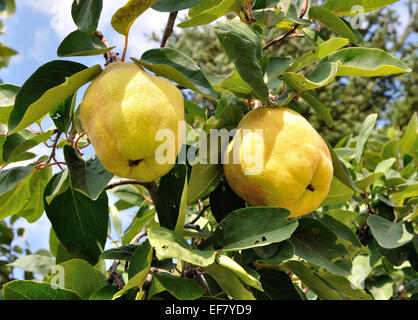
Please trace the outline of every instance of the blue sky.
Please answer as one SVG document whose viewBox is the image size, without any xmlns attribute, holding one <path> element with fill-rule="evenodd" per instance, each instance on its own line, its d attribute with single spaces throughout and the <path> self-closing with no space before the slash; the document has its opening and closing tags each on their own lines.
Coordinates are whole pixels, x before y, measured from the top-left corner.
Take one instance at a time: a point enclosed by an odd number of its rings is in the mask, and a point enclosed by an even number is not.
<svg viewBox="0 0 418 320">
<path fill-rule="evenodd" d="M 71 17 L 71 8 L 72 0 L 16 0 L 17 8 L 15 15 L 4 20 L 7 28 L 6 34 L 0 36 L 0 40 L 19 52 L 18 56 L 12 57 L 9 67 L 0 70 L 0 78 L 5 83 L 9 83 L 21 86 L 37 68 L 49 61 L 63 58 L 57 57 L 56 51 L 63 38 L 76 29 Z M 168 14 L 148 9 L 135 23 L 131 29 L 129 47 L 127 57 L 140 57 L 144 51 L 158 46 L 157 42 L 150 42 L 148 36 L 153 32 L 161 33 L 167 20 Z M 104 0 L 104 5 L 98 30 L 102 31 L 112 46 L 117 46 L 115 51 L 121 53 L 124 45 L 124 37 L 113 30 L 110 24 L 111 17 L 118 8 L 127 1 Z M 49 248 L 48 240 L 50 224 L 45 215 L 34 224 L 27 224 L 23 219 L 19 220 L 18 225 L 26 228 L 29 247 L 32 251 Z M 104 60 L 102 56 L 67 58 L 89 66 L 97 64 L 103 64 Z M 399 30 L 403 30 L 403 26 L 408 23 L 403 0 L 393 6 L 401 15 Z M 128 225 L 134 212 L 130 211 L 121 213 L 124 228 Z M 38 153 L 49 154 L 50 150 L 40 145 L 33 151 Z M 46 119 L 43 123 L 43 128 L 46 129 L 53 124 Z M 86 87 L 79 91 L 78 100 L 80 101 Z M 185 15 L 187 11 L 182 11 L 181 16 Z"/>
</svg>

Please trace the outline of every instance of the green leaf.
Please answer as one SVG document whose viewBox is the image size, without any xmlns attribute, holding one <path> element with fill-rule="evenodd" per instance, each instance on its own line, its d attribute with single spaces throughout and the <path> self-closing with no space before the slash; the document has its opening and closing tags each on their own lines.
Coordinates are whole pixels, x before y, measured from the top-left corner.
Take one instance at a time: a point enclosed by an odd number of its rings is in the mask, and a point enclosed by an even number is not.
<svg viewBox="0 0 418 320">
<path fill-rule="evenodd" d="M 225 255 L 220 254 L 216 256 L 216 261 L 219 265 L 224 267 L 230 270 L 246 284 L 258 290 L 263 291 L 263 286 L 262 288 L 261 284 L 256 278 L 249 274 L 247 272 L 242 266 L 235 261 L 229 257 Z"/>
<path fill-rule="evenodd" d="M 215 251 L 201 251 L 196 249 L 192 249 L 185 239 L 172 231 L 162 227 L 154 227 L 148 230 L 148 234 L 149 240 L 151 244 L 155 249 L 157 257 L 160 260 L 171 258 L 175 258 L 181 260 L 200 266 L 207 266 L 213 263 L 215 259 Z"/>
<path fill-rule="evenodd" d="M 26 167 L 18 167 L 7 170 L 3 170 L 0 174 L 0 193 L 3 189 L 5 192 L 0 197 L 0 219 L 3 219 L 11 215 L 21 215 L 30 222 L 34 222 L 42 215 L 43 209 L 42 203 L 41 205 L 43 189 L 50 178 L 52 174 L 52 169 L 48 167 L 40 170 L 35 170 L 30 166 Z M 9 182 L 8 179 L 16 177 L 15 181 Z"/>
<path fill-rule="evenodd" d="M 331 210 L 323 212 L 325 216 L 326 215 L 327 215 L 340 222 L 346 225 L 349 225 L 353 219 L 359 215 L 359 213 L 352 211 L 340 209 L 333 209 L 335 210 Z"/>
<path fill-rule="evenodd" d="M 58 274 L 53 274 L 48 280 L 50 286 L 53 284 L 59 286 L 61 282 L 55 280 L 56 278 L 63 277 L 63 283 L 64 288 L 75 292 L 81 299 L 86 300 L 102 286 L 103 281 L 105 281 L 105 275 L 93 267 L 86 261 L 78 259 L 74 259 L 62 263 L 58 265 L 55 270 L 57 270 Z"/>
<path fill-rule="evenodd" d="M 197 200 L 202 199 L 214 190 L 219 184 L 221 179 L 222 173 L 222 166 L 217 164 L 206 164 L 196 163 L 192 168 L 189 180 L 188 188 L 187 201 L 187 205 L 194 204 Z"/>
<path fill-rule="evenodd" d="M 336 178 L 346 186 L 357 192 L 361 192 L 361 191 L 354 183 L 348 171 L 345 166 L 338 157 L 336 153 L 327 140 L 323 137 L 328 146 L 332 160 L 334 172 L 334 177 Z"/>
<path fill-rule="evenodd" d="M 57 60 L 48 63 L 40 67 L 24 84 L 16 96 L 15 105 L 10 115 L 8 124 L 9 128 L 9 134 L 16 133 L 32 123 L 38 120 L 59 104 L 66 98 L 71 95 L 82 86 L 95 78 L 100 73 L 101 69 L 100 64 L 87 69 L 84 65 L 70 61 L 61 61 Z"/>
<path fill-rule="evenodd" d="M 354 288 L 351 282 L 344 277 L 335 275 L 325 271 L 323 271 L 316 274 L 321 280 L 325 282 L 327 286 L 328 286 L 343 296 L 344 300 L 372 300 L 372 297 L 363 290 Z"/>
<path fill-rule="evenodd" d="M 211 193 L 209 198 L 212 215 L 219 224 L 227 215 L 236 210 L 247 207 L 245 201 L 236 194 L 230 187 L 225 180 L 221 181 L 217 188 Z"/>
<path fill-rule="evenodd" d="M 260 280 L 264 289 L 264 293 L 266 294 L 269 299 L 274 300 L 302 300 L 301 299 L 298 293 L 295 289 L 293 282 L 285 272 L 280 270 L 267 268 L 263 268 L 256 271 L 260 274 Z"/>
<path fill-rule="evenodd" d="M 130 245 L 125 245 L 118 247 L 106 250 L 101 254 L 101 258 L 104 259 L 117 260 L 115 259 L 129 261 L 131 258 L 134 252 L 138 247 L 138 245 L 136 244 L 128 244 Z"/>
<path fill-rule="evenodd" d="M 185 28 L 208 24 L 213 21 L 225 15 L 229 12 L 239 12 L 240 10 L 241 0 L 220 0 L 216 1 L 211 1 L 201 1 L 201 7 L 199 3 L 199 5 L 195 7 L 196 9 L 189 12 L 191 20 L 185 21 L 179 24 L 178 27 Z"/>
<path fill-rule="evenodd" d="M 233 93 L 238 96 L 243 98 L 247 98 L 250 95 L 255 95 L 255 91 L 253 89 L 248 83 L 244 81 L 236 69 L 231 73 L 231 74 L 220 83 L 220 88 L 216 88 L 216 90 L 223 92 L 226 90 L 226 93 Z"/>
<path fill-rule="evenodd" d="M 159 48 L 149 50 L 143 53 L 139 61 L 133 57 L 132 59 L 135 63 L 161 76 L 173 81 L 206 97 L 212 100 L 216 99 L 217 95 L 205 75 L 196 63 L 195 61 L 178 50 L 170 48 Z"/>
<path fill-rule="evenodd" d="M 413 155 L 417 152 L 416 148 L 416 144 L 418 132 L 418 117 L 416 111 L 411 117 L 405 132 L 399 142 L 399 151 L 402 156 L 404 156 L 407 154 Z"/>
<path fill-rule="evenodd" d="M 72 94 L 74 95 L 68 97 L 58 105 L 52 110 L 51 110 L 49 114 L 58 130 L 62 132 L 68 132 L 71 124 L 73 115 L 74 107 L 76 100 L 76 94 Z"/>
<path fill-rule="evenodd" d="M 50 284 L 24 280 L 15 280 L 8 283 L 4 285 L 3 290 L 3 295 L 5 300 L 80 300 L 80 297 L 74 292 L 69 290 L 58 288 L 52 288 Z"/>
<path fill-rule="evenodd" d="M 219 285 L 229 297 L 235 300 L 255 300 L 254 296 L 247 290 L 237 276 L 233 272 L 226 268 L 215 263 L 208 266 L 204 268 L 207 273 L 214 278 Z"/>
<path fill-rule="evenodd" d="M 112 285 L 107 285 L 99 289 L 95 292 L 89 297 L 89 300 L 112 300 L 113 296 L 119 291 L 117 287 Z"/>
<path fill-rule="evenodd" d="M 237 210 L 231 213 L 224 218 L 219 225 L 215 233 L 215 240 L 218 246 L 224 251 L 232 251 L 261 246 L 263 246 L 288 239 L 298 226 L 297 220 L 286 221 L 286 217 L 290 214 L 288 210 L 280 208 L 268 207 L 251 207 Z"/>
<path fill-rule="evenodd" d="M 75 257 L 85 259 L 94 266 L 97 262 L 106 242 L 108 226 L 108 199 L 105 191 L 94 201 L 69 187 L 65 192 L 55 196 L 49 204 L 44 200 L 45 211 L 59 240 L 68 252 Z M 54 182 L 52 180 L 47 186 L 44 193 L 50 196 Z"/>
<path fill-rule="evenodd" d="M 299 219 L 299 225 L 295 232 L 292 234 L 291 241 L 295 248 L 295 254 L 301 258 L 316 265 L 320 266 L 337 275 L 349 275 L 351 268 L 351 263 L 345 258 L 350 255 L 344 245 L 336 243 L 337 239 L 336 235 L 323 224 L 319 221 L 311 218 Z"/>
<path fill-rule="evenodd" d="M 32 172 L 34 168 L 31 166 L 27 166 L 25 167 L 16 167 L 9 169 L 1 170 L 0 173 L 0 195 L 3 195 L 14 188 L 22 181 L 28 177 Z"/>
<path fill-rule="evenodd" d="M 340 238 L 346 240 L 350 242 L 357 248 L 361 248 L 361 244 L 358 238 L 354 232 L 348 227 L 343 223 L 335 219 L 331 216 L 326 214 L 324 214 L 320 221 Z"/>
<path fill-rule="evenodd" d="M 311 64 L 320 60 L 328 56 L 339 49 L 343 47 L 349 43 L 348 39 L 344 38 L 332 38 L 322 43 L 313 49 L 307 52 L 293 62 L 286 70 L 288 72 L 296 72 Z M 331 62 L 337 62 L 337 60 L 328 60 Z"/>
<path fill-rule="evenodd" d="M 327 60 L 330 62 L 335 62 L 340 61 L 341 65 L 338 70 L 337 76 L 353 76 L 372 77 L 388 75 L 413 71 L 405 64 L 402 61 L 380 49 L 356 47 L 342 49 L 328 56 Z"/>
<path fill-rule="evenodd" d="M 377 117 L 377 114 L 370 114 L 364 121 L 361 126 L 358 138 L 357 139 L 355 157 L 357 164 L 360 164 L 361 160 L 362 160 L 366 144 L 370 137 L 375 126 Z"/>
<path fill-rule="evenodd" d="M 132 262 L 129 267 L 129 279 L 124 288 L 117 292 L 113 297 L 113 299 L 121 296 L 129 290 L 137 287 L 141 289 L 143 285 L 150 270 L 153 253 L 153 251 L 148 240 L 145 240 L 136 250 L 132 258 Z"/>
<path fill-rule="evenodd" d="M 268 81 L 269 82 L 283 73 L 290 66 L 293 61 L 293 59 L 292 58 L 282 57 L 270 57 L 269 62 L 269 64 L 266 72 Z"/>
<path fill-rule="evenodd" d="M 199 106 L 191 101 L 187 100 L 184 101 L 185 109 L 185 117 L 186 121 L 190 124 L 192 124 L 196 122 L 206 122 L 206 115 L 204 110 Z"/>
<path fill-rule="evenodd" d="M 74 22 L 77 26 L 81 32 L 89 35 L 94 33 L 96 31 L 99 21 L 103 5 L 103 0 L 74 0 L 72 6 L 71 14 Z"/>
<path fill-rule="evenodd" d="M 303 91 L 300 96 L 315 110 L 320 118 L 326 123 L 329 128 L 333 127 L 333 120 L 332 116 L 330 112 L 322 103 L 319 99 L 309 92 Z"/>
<path fill-rule="evenodd" d="M 371 293 L 375 300 L 389 300 L 392 296 L 394 292 L 394 281 L 391 276 L 385 275 L 379 275 L 369 280 L 368 278 L 366 281 L 366 287 L 370 293 Z"/>
<path fill-rule="evenodd" d="M 53 258 L 49 256 L 38 254 L 34 254 L 32 255 L 28 255 L 17 259 L 11 263 L 8 264 L 8 266 L 16 267 L 28 272 L 31 272 L 43 275 L 47 275 L 52 268 L 56 264 Z"/>
<path fill-rule="evenodd" d="M 3 160 L 6 162 L 12 162 L 15 160 L 26 151 L 34 147 L 43 142 L 45 142 L 50 138 L 53 133 L 53 130 L 49 130 L 43 133 L 39 134 L 32 133 L 27 130 L 24 130 L 8 136 L 3 146 Z"/>
<path fill-rule="evenodd" d="M 400 0 L 347 0 L 343 1 L 339 0 L 328 0 L 323 7 L 333 12 L 338 15 L 351 16 L 358 14 L 357 10 L 353 10 L 355 6 L 362 6 L 362 13 L 366 13 L 396 2 Z"/>
<path fill-rule="evenodd" d="M 129 227 L 125 232 L 122 238 L 122 244 L 125 245 L 129 243 L 144 227 L 149 221 L 154 219 L 156 213 L 155 210 L 150 210 L 145 209 L 143 215 L 138 215 L 133 219 L 132 223 Z M 141 211 L 142 207 L 138 210 Z"/>
<path fill-rule="evenodd" d="M 88 56 L 97 55 L 103 54 L 113 49 L 115 47 L 106 47 L 101 40 L 100 40 L 95 36 L 91 35 L 91 36 L 78 30 L 76 30 L 68 35 L 61 43 L 58 48 L 57 53 L 58 57 L 84 56 Z"/>
<path fill-rule="evenodd" d="M 347 201 L 354 195 L 354 191 L 341 182 L 334 176 L 331 182 L 329 192 L 327 196 L 323 201 L 320 206 L 326 206 L 334 204 L 336 204 Z"/>
<path fill-rule="evenodd" d="M 101 193 L 105 190 L 106 186 L 112 178 L 113 174 L 108 172 L 103 166 L 98 158 L 95 157 L 86 161 L 73 147 L 66 145 L 64 148 L 64 157 L 67 164 L 72 188 L 87 196 L 93 200 L 97 200 Z"/>
<path fill-rule="evenodd" d="M 0 84 L 0 123 L 5 124 L 7 124 L 9 116 L 10 113 L 14 105 L 16 96 L 20 88 L 20 87 L 14 85 L 8 84 Z"/>
<path fill-rule="evenodd" d="M 265 84 L 263 71 L 260 65 L 260 61 L 262 52 L 260 40 L 255 32 L 247 25 L 239 21 L 227 20 L 217 24 L 213 29 L 217 37 L 221 43 L 227 55 L 231 61 L 233 61 L 236 68 L 243 80 L 250 84 L 258 98 L 264 102 L 267 102 L 269 98 L 267 85 Z"/>
<path fill-rule="evenodd" d="M 187 165 L 176 165 L 170 172 L 161 178 L 158 190 L 157 197 L 156 211 L 157 211 L 159 221 L 161 226 L 165 227 L 171 230 L 177 230 L 179 220 L 183 220 L 185 215 L 184 198 L 187 194 L 187 169 Z"/>
<path fill-rule="evenodd" d="M 313 90 L 327 85 L 334 80 L 340 63 L 331 63 L 325 62 L 318 65 L 316 69 L 312 73 L 306 77 L 300 73 L 288 72 L 282 73 L 281 77 L 289 86 L 298 92 L 309 90 Z"/>
<path fill-rule="evenodd" d="M 370 174 L 364 178 L 362 179 L 356 180 L 355 183 L 360 189 L 365 190 L 374 183 L 381 177 L 384 175 L 382 172 L 376 172 Z"/>
<path fill-rule="evenodd" d="M 374 237 L 381 247 L 391 249 L 399 247 L 411 241 L 414 235 L 407 229 L 405 223 L 403 222 L 394 223 L 379 216 L 375 215 L 368 216 L 367 222 Z"/>
<path fill-rule="evenodd" d="M 374 171 L 377 172 L 384 173 L 382 174 L 387 174 L 393 165 L 396 161 L 396 159 L 392 157 L 382 161 L 377 165 Z"/>
<path fill-rule="evenodd" d="M 22 196 L 19 201 L 25 205 L 18 211 L 17 215 L 26 219 L 30 223 L 37 221 L 42 215 L 44 211 L 43 198 L 43 193 L 46 187 L 52 176 L 52 168 L 48 167 L 43 169 L 35 171 L 31 176 L 28 182 L 29 187 L 28 192 L 29 196 L 27 200 L 23 201 Z"/>
<path fill-rule="evenodd" d="M 168 273 L 154 273 L 154 275 L 160 284 L 175 297 L 180 300 L 194 300 L 200 298 L 206 292 L 203 288 L 198 285 L 197 281 L 193 279 L 189 279 L 181 278 Z"/>
<path fill-rule="evenodd" d="M 111 23 L 112 27 L 119 33 L 126 36 L 128 33 L 131 26 L 140 15 L 157 2 L 157 0 L 129 0 L 124 6 L 117 10 L 117 12 L 112 16 Z"/>
<path fill-rule="evenodd" d="M 44 197 L 49 205 L 54 198 L 54 197 L 63 193 L 68 189 L 70 185 L 70 181 L 68 175 L 68 169 L 66 169 L 53 176 L 55 177 L 51 179 L 50 185 L 50 189 L 48 193 L 45 193 Z"/>
<path fill-rule="evenodd" d="M 171 12 L 178 11 L 190 8 L 196 5 L 203 0 L 179 0 L 175 1 L 169 0 L 158 0 L 157 3 L 152 6 L 152 10 L 153 9 L 160 12 Z"/>
<path fill-rule="evenodd" d="M 390 199 L 397 205 L 399 206 L 403 206 L 404 204 L 404 200 L 408 198 L 417 197 L 418 195 L 418 183 L 415 183 L 411 184 L 398 185 L 395 190 L 401 190 L 396 192 L 395 192 L 390 195 Z"/>
<path fill-rule="evenodd" d="M 290 261 L 284 262 L 284 266 L 296 275 L 302 282 L 306 286 L 311 290 L 323 300 L 342 300 L 342 297 L 335 291 L 329 288 L 324 282 L 319 279 L 309 267 L 307 263 L 299 261 L 295 261 Z"/>
<path fill-rule="evenodd" d="M 314 19 L 320 22 L 324 25 L 329 29 L 337 34 L 341 35 L 341 36 L 349 39 L 353 43 L 357 43 L 357 39 L 355 35 L 352 31 L 350 27 L 345 24 L 346 23 L 331 11 L 323 7 L 316 6 L 312 6 L 309 10 L 309 18 Z"/>
</svg>

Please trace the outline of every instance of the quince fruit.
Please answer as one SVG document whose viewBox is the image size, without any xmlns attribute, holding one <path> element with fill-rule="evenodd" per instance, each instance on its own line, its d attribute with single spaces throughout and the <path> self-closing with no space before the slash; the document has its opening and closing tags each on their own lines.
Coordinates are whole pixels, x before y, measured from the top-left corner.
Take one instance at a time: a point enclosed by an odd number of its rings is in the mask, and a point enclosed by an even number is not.
<svg viewBox="0 0 418 320">
<path fill-rule="evenodd" d="M 319 206 L 328 193 L 333 174 L 332 160 L 326 142 L 302 115 L 290 109 L 279 107 L 262 107 L 253 110 L 246 114 L 239 124 L 237 133 L 229 144 L 224 154 L 223 162 L 224 173 L 228 183 L 235 192 L 246 201 L 255 206 L 277 206 L 285 208 L 291 211 L 290 217 L 296 217 L 310 213 Z M 253 161 L 249 161 L 248 154 L 261 146 L 261 155 L 254 154 Z M 239 160 L 234 162 L 234 151 Z M 263 129 L 262 133 L 256 131 L 255 129 Z M 234 143 L 237 149 L 234 150 Z"/>
<path fill-rule="evenodd" d="M 178 155 L 184 135 L 184 131 L 180 129 L 179 121 L 184 121 L 184 103 L 182 95 L 175 85 L 164 79 L 147 73 L 140 67 L 132 63 L 117 62 L 109 65 L 91 84 L 86 91 L 82 101 L 80 116 L 81 123 L 100 161 L 108 171 L 119 176 L 145 182 L 149 182 L 155 180 L 169 172 L 174 165 L 175 157 L 173 162 L 162 163 L 155 158 L 156 150 L 163 142 L 156 139 L 157 132 L 161 129 L 167 129 L 174 133 L 175 139 L 174 154 Z"/>
</svg>

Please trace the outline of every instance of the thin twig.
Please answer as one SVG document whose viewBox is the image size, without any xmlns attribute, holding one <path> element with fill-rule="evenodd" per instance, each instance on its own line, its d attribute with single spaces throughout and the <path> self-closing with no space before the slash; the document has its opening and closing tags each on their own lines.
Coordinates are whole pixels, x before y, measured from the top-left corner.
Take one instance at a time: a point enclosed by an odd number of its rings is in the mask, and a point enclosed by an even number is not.
<svg viewBox="0 0 418 320">
<path fill-rule="evenodd" d="M 293 28 L 277 38 L 273 39 L 266 44 L 263 48 L 263 51 L 267 50 L 270 46 L 274 45 L 283 41 L 291 36 L 297 29 L 300 25 L 301 24 L 295 24 Z M 301 19 L 303 18 L 307 11 L 309 3 L 309 0 L 305 0 L 304 4 L 301 10 L 299 17 Z"/>
<path fill-rule="evenodd" d="M 195 224 L 197 221 L 210 206 L 211 205 L 205 205 L 199 212 L 197 216 L 190 222 L 191 225 Z"/>
<path fill-rule="evenodd" d="M 177 17 L 178 13 L 178 11 L 175 11 L 170 13 L 165 30 L 162 38 L 160 46 L 161 48 L 165 47 L 168 39 L 172 34 L 173 33 L 175 21 Z"/>
<path fill-rule="evenodd" d="M 47 164 L 50 163 L 51 160 L 54 159 L 57 146 L 59 139 L 62 133 L 61 131 L 57 131 L 56 134 L 56 136 L 54 142 L 52 146 L 52 150 L 50 155 L 47 161 L 46 162 Z"/>
<path fill-rule="evenodd" d="M 105 66 L 113 62 L 118 62 L 122 60 L 119 57 L 118 53 L 115 53 L 111 50 L 103 54 L 106 60 Z M 98 39 L 102 41 L 102 42 L 107 48 L 111 48 L 111 47 L 107 39 L 102 33 L 102 32 L 97 30 L 94 34 Z"/>
</svg>

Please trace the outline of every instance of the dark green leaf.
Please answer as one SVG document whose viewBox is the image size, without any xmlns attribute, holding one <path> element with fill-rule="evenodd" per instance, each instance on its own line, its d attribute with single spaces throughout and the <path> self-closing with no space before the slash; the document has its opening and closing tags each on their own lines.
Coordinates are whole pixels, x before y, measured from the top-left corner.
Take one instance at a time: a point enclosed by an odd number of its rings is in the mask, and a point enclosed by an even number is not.
<svg viewBox="0 0 418 320">
<path fill-rule="evenodd" d="M 354 232 L 344 224 L 341 222 L 326 214 L 324 214 L 320 221 L 324 223 L 325 227 L 326 226 L 331 230 L 340 238 L 351 242 L 355 247 L 360 248 L 361 248 L 361 244 L 358 238 Z"/>
<path fill-rule="evenodd" d="M 264 82 L 264 75 L 260 63 L 262 52 L 260 41 L 257 35 L 252 30 L 250 27 L 239 21 L 228 20 L 217 24 L 214 28 L 213 28 L 217 37 L 221 43 L 227 55 L 234 63 L 242 79 L 252 86 L 257 96 L 264 102 L 267 102 L 269 98 L 267 85 Z"/>
<path fill-rule="evenodd" d="M 189 57 L 175 49 L 169 48 L 158 48 L 149 50 L 143 53 L 140 60 L 132 58 L 134 62 L 157 74 L 175 82 L 201 94 L 208 98 L 213 100 L 217 98 L 217 94 L 214 90 L 204 74 L 197 64 Z"/>
<path fill-rule="evenodd" d="M 403 222 L 394 223 L 379 216 L 375 215 L 370 215 L 367 220 L 367 223 L 370 227 L 372 233 L 377 242 L 384 248 L 391 249 L 399 247 L 407 243 L 412 240 L 413 234 L 408 230 L 407 225 Z"/>
<path fill-rule="evenodd" d="M 370 114 L 364 121 L 361 126 L 359 135 L 357 139 L 356 150 L 355 156 L 357 164 L 359 164 L 362 159 L 367 142 L 371 135 L 377 120 L 377 114 Z"/>
<path fill-rule="evenodd" d="M 101 67 L 98 65 L 87 69 L 85 65 L 70 61 L 52 61 L 40 67 L 24 84 L 16 96 L 15 105 L 10 115 L 8 125 L 11 134 L 21 130 L 32 123 L 36 121 L 49 112 L 66 98 L 71 95 L 82 86 L 96 77 L 101 72 Z"/>
<path fill-rule="evenodd" d="M 50 284 L 31 281 L 20 280 L 16 280 L 8 283 L 3 287 L 3 294 L 5 300 L 80 300 L 80 297 L 74 292 L 69 290 L 58 288 L 53 288 Z"/>
<path fill-rule="evenodd" d="M 303 218 L 299 220 L 299 225 L 295 232 L 292 234 L 291 241 L 295 248 L 295 254 L 305 260 L 322 267 L 337 275 L 349 275 L 351 268 L 351 262 L 345 259 L 350 255 L 344 245 L 336 243 L 337 239 L 336 235 L 319 221 L 311 218 Z"/>
<path fill-rule="evenodd" d="M 108 199 L 105 191 L 94 201 L 69 187 L 65 192 L 55 196 L 49 205 L 45 199 L 44 204 L 46 213 L 58 238 L 67 251 L 75 257 L 85 259 L 93 265 L 96 264 L 103 249 L 106 241 L 108 225 Z M 53 181 L 46 186 L 45 195 L 50 195 Z"/>
<path fill-rule="evenodd" d="M 158 0 L 157 3 L 152 6 L 153 9 L 162 12 L 171 12 L 178 11 L 190 8 L 196 5 L 203 0 L 178 0 L 174 1 L 170 0 Z"/>
<path fill-rule="evenodd" d="M 103 54 L 113 49 L 115 47 L 106 47 L 101 40 L 99 40 L 96 36 L 87 34 L 78 30 L 76 30 L 68 35 L 61 43 L 58 48 L 57 53 L 58 57 L 83 56 L 87 56 L 98 55 Z"/>
<path fill-rule="evenodd" d="M 256 271 L 260 274 L 260 281 L 263 287 L 265 293 L 269 299 L 274 300 L 301 300 L 300 296 L 296 290 L 292 281 L 287 274 L 283 271 L 274 269 L 263 268 Z"/>
<path fill-rule="evenodd" d="M 331 11 L 325 8 L 316 6 L 312 6 L 309 10 L 309 18 L 314 19 L 318 21 L 332 31 L 340 35 L 349 39 L 352 43 L 357 43 L 357 39 L 351 29 L 345 24 L 346 23 Z"/>
<path fill-rule="evenodd" d="M 306 91 L 303 91 L 300 96 L 315 110 L 320 118 L 326 123 L 329 128 L 333 127 L 333 120 L 332 116 L 330 112 L 322 103 L 319 99 L 312 94 Z"/>
<path fill-rule="evenodd" d="M 129 261 L 131 258 L 134 252 L 138 247 L 138 245 L 136 244 L 128 244 L 130 245 L 125 245 L 115 248 L 109 249 L 105 251 L 101 254 L 101 258 L 104 259 L 117 260 L 115 259 Z"/>
<path fill-rule="evenodd" d="M 288 221 L 285 218 L 290 214 L 288 210 L 280 208 L 268 207 L 251 207 L 237 210 L 231 213 L 224 218 L 219 225 L 215 234 L 215 243 L 224 251 L 238 250 L 260 246 L 264 246 L 276 242 L 280 242 L 289 238 L 299 224 L 296 220 Z"/>
<path fill-rule="evenodd" d="M 177 165 L 166 175 L 161 178 L 158 190 L 156 208 L 160 225 L 169 229 L 174 230 L 176 226 L 180 213 L 180 209 L 184 186 L 187 178 L 187 167 L 184 165 Z"/>
<path fill-rule="evenodd" d="M 58 105 L 50 112 L 50 116 L 58 130 L 62 132 L 67 132 L 70 126 L 74 109 L 74 105 L 76 101 L 76 94 L 72 94 L 74 95 L 68 97 L 62 102 Z"/>
<path fill-rule="evenodd" d="M 154 275 L 163 287 L 179 300 L 194 300 L 202 296 L 206 292 L 203 288 L 198 285 L 197 281 L 193 279 L 189 279 L 181 278 L 178 276 L 172 275 L 168 273 L 155 273 Z"/>
<path fill-rule="evenodd" d="M 211 193 L 209 199 L 210 201 L 211 211 L 217 222 L 220 223 L 227 215 L 236 210 L 246 207 L 245 201 L 238 196 L 229 186 L 226 181 L 222 181 L 218 187 L 213 191 Z"/>
<path fill-rule="evenodd" d="M 73 147 L 66 145 L 64 148 L 64 155 L 69 171 L 71 185 L 73 189 L 78 191 L 89 197 L 93 200 L 96 200 L 105 189 L 107 184 L 113 178 L 113 174 L 108 172 L 103 166 L 97 157 L 91 159 L 86 161 L 81 156 Z"/>
<path fill-rule="evenodd" d="M 87 34 L 91 34 L 95 32 L 97 28 L 101 13 L 103 5 L 103 0 L 74 0 L 72 6 L 71 14 L 73 19 L 75 23 L 78 27 L 80 31 Z"/>
</svg>

